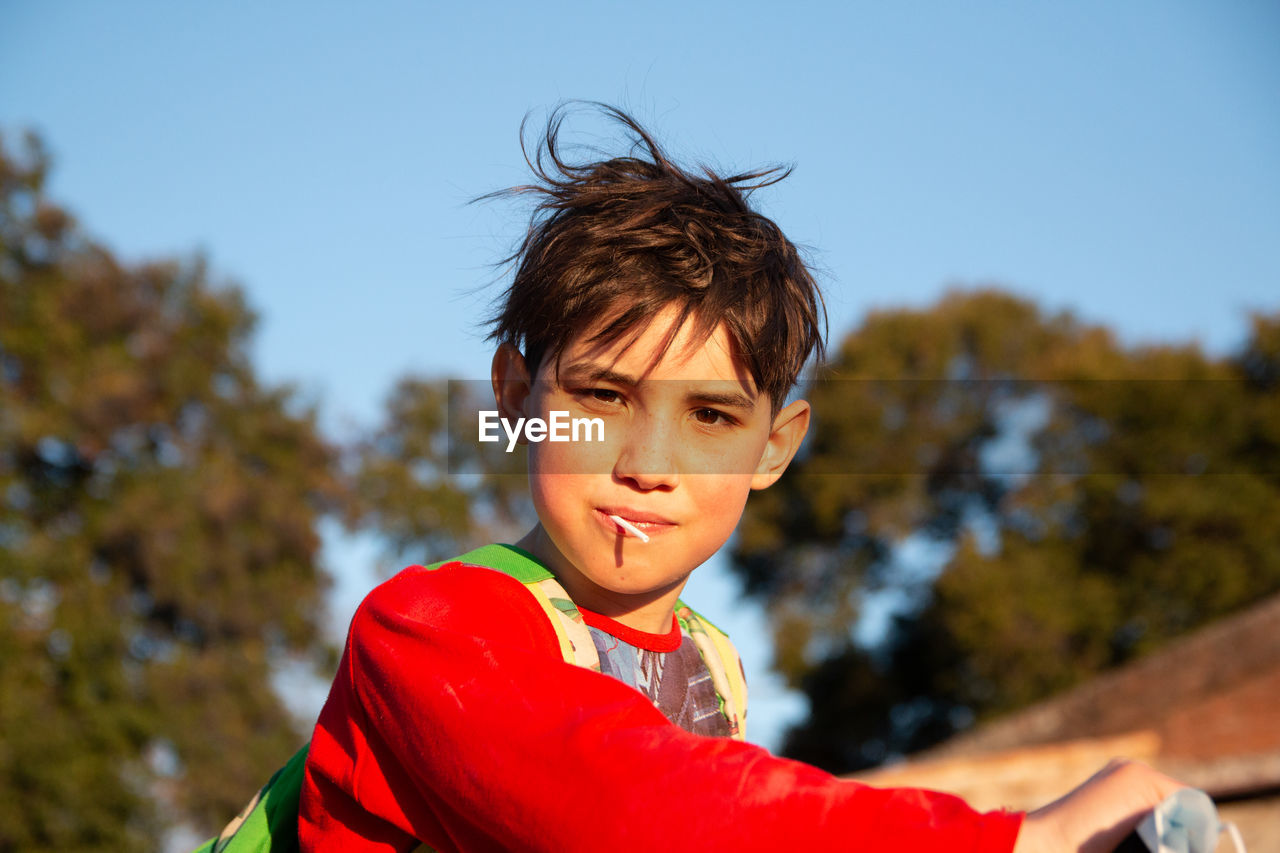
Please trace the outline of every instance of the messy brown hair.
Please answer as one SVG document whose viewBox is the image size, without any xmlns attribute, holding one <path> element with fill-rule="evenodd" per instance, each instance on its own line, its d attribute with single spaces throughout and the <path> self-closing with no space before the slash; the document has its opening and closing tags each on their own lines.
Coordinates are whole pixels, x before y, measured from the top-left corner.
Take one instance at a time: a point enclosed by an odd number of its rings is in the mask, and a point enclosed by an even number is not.
<svg viewBox="0 0 1280 853">
<path fill-rule="evenodd" d="M 532 158 L 521 126 L 522 149 L 537 181 L 492 195 L 531 194 L 538 198 L 527 235 L 508 261 L 516 271 L 491 322 L 491 338 L 520 349 L 532 373 L 548 358 L 557 360 L 577 335 L 608 317 L 612 320 L 586 342 L 607 345 L 638 333 L 660 310 L 673 305 L 680 309 L 673 331 L 692 319 L 692 341 L 703 342 L 723 323 L 736 353 L 777 410 L 812 354 L 822 357 L 825 309 L 818 286 L 798 251 L 773 221 L 749 208 L 749 194 L 786 178 L 791 169 L 776 167 L 722 177 L 707 166 L 694 173 L 677 166 L 635 119 L 613 106 L 593 104 L 622 127 L 632 144 L 628 155 L 578 164 L 564 159 L 560 128 L 570 109 L 564 104 L 553 110 Z"/>
</svg>

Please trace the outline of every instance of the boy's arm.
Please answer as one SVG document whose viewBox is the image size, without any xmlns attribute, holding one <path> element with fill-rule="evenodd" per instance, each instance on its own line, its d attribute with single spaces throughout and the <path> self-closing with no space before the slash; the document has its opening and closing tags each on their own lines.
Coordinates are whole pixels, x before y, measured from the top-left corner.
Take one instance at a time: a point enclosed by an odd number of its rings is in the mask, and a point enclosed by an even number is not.
<svg viewBox="0 0 1280 853">
<path fill-rule="evenodd" d="M 304 850 L 326 848 L 352 831 L 395 847 L 415 836 L 441 849 L 805 849 L 1011 851 L 1022 816 L 1003 813 L 977 814 L 956 797 L 911 789 L 876 789 L 838 779 L 810 766 L 778 758 L 748 743 L 692 736 L 670 723 L 642 694 L 608 677 L 562 662 L 553 630 L 518 581 L 477 567 L 451 566 L 429 573 L 412 569 L 370 594 L 353 621 L 343 663 L 316 728 L 303 796 L 301 830 Z"/>
<path fill-rule="evenodd" d="M 1053 853 L 1064 850 L 1082 853 L 1107 853 L 1116 849 L 1150 811 L 1183 785 L 1140 762 L 1114 760 L 1091 778 L 1061 798 L 1029 814 L 1019 835 L 1015 853 Z"/>
</svg>

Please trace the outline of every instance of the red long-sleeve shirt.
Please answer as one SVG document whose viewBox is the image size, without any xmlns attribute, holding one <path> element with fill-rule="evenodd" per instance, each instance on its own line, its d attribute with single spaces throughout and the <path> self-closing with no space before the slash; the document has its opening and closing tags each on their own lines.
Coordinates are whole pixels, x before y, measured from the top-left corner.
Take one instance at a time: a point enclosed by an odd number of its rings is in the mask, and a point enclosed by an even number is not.
<svg viewBox="0 0 1280 853">
<path fill-rule="evenodd" d="M 1022 815 L 999 812 L 978 814 L 954 796 L 911 789 L 877 789 L 854 783 L 735 740 L 694 736 L 671 724 L 644 695 L 614 679 L 562 661 L 554 629 L 522 584 L 493 570 L 453 563 L 433 572 L 414 566 L 372 591 L 353 619 L 341 665 L 312 737 L 301 801 L 299 826 L 302 850 L 384 851 L 413 849 L 420 839 L 440 851 L 517 850 L 587 851 L 704 850 L 1011 851 Z"/>
</svg>

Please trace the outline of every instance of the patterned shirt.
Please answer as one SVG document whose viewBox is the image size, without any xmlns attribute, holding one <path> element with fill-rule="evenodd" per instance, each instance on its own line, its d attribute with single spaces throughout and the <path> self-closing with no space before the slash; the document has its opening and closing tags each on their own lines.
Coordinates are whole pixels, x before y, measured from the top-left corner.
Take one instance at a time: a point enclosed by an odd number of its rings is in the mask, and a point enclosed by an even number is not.
<svg viewBox="0 0 1280 853">
<path fill-rule="evenodd" d="M 594 625 L 587 625 L 598 654 L 602 673 L 614 677 L 645 694 L 666 717 L 680 727 L 695 734 L 711 736 L 729 736 L 729 723 L 721 711 L 710 673 L 688 631 L 681 628 L 679 645 L 672 651 L 657 651 L 632 644 Z"/>
</svg>

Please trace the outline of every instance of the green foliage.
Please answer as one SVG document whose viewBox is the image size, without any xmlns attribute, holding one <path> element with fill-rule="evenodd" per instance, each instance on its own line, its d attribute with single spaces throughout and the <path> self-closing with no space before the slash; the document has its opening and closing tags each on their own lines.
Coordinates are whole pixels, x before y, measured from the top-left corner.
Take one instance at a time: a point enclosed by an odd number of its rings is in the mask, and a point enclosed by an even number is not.
<svg viewBox="0 0 1280 853">
<path fill-rule="evenodd" d="M 735 552 L 735 568 L 772 614 L 779 670 L 811 697 L 812 717 L 790 734 L 789 753 L 835 770 L 850 770 L 932 744 L 972 722 L 1037 701 L 1280 588 L 1280 373 L 1280 317 L 1257 316 L 1249 342 L 1235 358 L 1211 358 L 1193 346 L 1123 347 L 1104 328 L 1084 326 L 1067 314 L 1046 316 L 1032 304 L 1002 292 L 953 293 L 931 309 L 877 312 L 844 340 L 828 374 L 810 388 L 816 423 L 804 456 L 778 484 L 749 505 Z M 868 593 L 895 587 L 911 601 L 882 643 L 866 649 L 852 637 Z M 1039 409 L 1045 416 L 1022 436 L 1032 461 L 1003 471 L 992 451 L 1015 429 L 1016 414 Z M 912 578 L 896 557 L 907 538 L 934 543 L 945 556 L 939 573 Z"/>
<path fill-rule="evenodd" d="M 301 742 L 270 683 L 270 666 L 283 655 L 315 653 L 325 580 L 318 567 L 315 522 L 339 497 L 332 449 L 319 437 L 311 412 L 301 410 L 288 390 L 261 386 L 253 373 L 246 345 L 254 320 L 237 289 L 214 286 L 202 261 L 125 264 L 86 237 L 67 213 L 44 197 L 47 157 L 32 138 L 19 153 L 0 147 L 0 792 L 0 850 L 154 850 L 165 825 L 181 820 L 207 832 L 219 827 Z"/>
<path fill-rule="evenodd" d="M 371 436 L 355 445 L 353 456 L 355 498 L 350 505 L 349 522 L 375 531 L 385 540 L 396 557 L 422 563 L 445 559 L 491 542 L 516 540 L 535 521 L 528 495 L 524 453 L 491 453 L 483 457 L 475 439 L 478 410 L 493 405 L 488 383 L 431 381 L 420 377 L 405 377 L 397 384 L 387 402 L 384 422 Z"/>
</svg>

